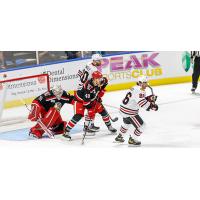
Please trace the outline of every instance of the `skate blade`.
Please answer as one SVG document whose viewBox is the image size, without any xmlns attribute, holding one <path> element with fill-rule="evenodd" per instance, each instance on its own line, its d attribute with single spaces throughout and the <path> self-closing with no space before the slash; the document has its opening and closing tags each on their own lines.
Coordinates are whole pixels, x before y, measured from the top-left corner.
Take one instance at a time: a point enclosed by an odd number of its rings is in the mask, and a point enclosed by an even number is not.
<svg viewBox="0 0 200 200">
<path fill-rule="evenodd" d="M 198 93 L 194 92 L 194 93 L 191 94 L 195 96 L 200 96 L 200 93 Z"/>
<path fill-rule="evenodd" d="M 116 141 L 114 139 L 113 143 L 118 144 L 124 144 L 125 140 L 124 142 Z"/>
<path fill-rule="evenodd" d="M 86 133 L 86 137 L 93 137 L 97 134 L 91 134 L 87 135 Z"/>
<path fill-rule="evenodd" d="M 128 147 L 140 147 L 142 145 L 140 144 L 128 144 Z"/>
<path fill-rule="evenodd" d="M 71 141 L 72 139 L 64 137 L 63 135 L 56 135 L 55 139 L 58 139 L 64 141 Z"/>
<path fill-rule="evenodd" d="M 117 132 L 109 132 L 108 135 L 117 135 Z"/>
</svg>

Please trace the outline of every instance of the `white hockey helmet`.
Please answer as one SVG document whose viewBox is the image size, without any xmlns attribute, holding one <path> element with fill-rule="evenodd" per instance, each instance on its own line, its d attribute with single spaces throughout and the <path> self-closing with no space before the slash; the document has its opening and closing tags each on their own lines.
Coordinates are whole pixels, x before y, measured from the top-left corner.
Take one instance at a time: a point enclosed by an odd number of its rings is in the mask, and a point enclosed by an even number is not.
<svg viewBox="0 0 200 200">
<path fill-rule="evenodd" d="M 102 60 L 102 55 L 100 54 L 93 54 L 92 57 L 93 62 L 94 61 L 98 61 Z"/>
<path fill-rule="evenodd" d="M 147 84 L 148 81 L 146 76 L 142 75 L 138 77 L 138 81 L 136 82 L 140 83 L 138 82 L 145 83 L 146 82 Z"/>
<path fill-rule="evenodd" d="M 63 93 L 63 89 L 62 89 L 61 85 L 54 85 L 54 86 L 52 90 L 53 94 L 57 97 L 56 98 L 60 99 Z"/>
</svg>

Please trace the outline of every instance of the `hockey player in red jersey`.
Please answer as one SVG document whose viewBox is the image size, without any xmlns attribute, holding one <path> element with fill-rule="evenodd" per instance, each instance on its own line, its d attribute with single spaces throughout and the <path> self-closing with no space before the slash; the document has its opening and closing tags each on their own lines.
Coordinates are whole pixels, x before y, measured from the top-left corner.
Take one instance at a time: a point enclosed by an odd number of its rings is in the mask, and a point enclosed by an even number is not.
<svg viewBox="0 0 200 200">
<path fill-rule="evenodd" d="M 94 126 L 94 119 L 96 114 L 102 112 L 100 111 L 106 110 L 104 106 L 103 107 L 102 101 L 102 97 L 103 97 L 105 93 L 105 89 L 108 83 L 108 81 L 106 77 L 102 77 L 102 78 L 98 87 L 99 87 L 99 92 L 97 96 L 97 103 L 95 109 L 90 109 L 88 110 L 89 114 L 88 113 L 85 117 L 84 131 L 88 132 L 85 134 L 88 136 L 94 136 L 95 134 L 95 132 L 99 131 L 98 127 Z M 106 111 L 107 115 L 105 116 L 109 118 L 106 120 L 110 120 L 109 113 L 108 115 L 107 111 Z M 103 117 L 102 118 L 105 122 L 105 117 Z M 90 113 L 90 117 L 89 115 Z"/>
<path fill-rule="evenodd" d="M 96 71 L 98 71 L 98 67 L 101 66 L 102 60 L 103 59 L 101 55 L 102 54 L 93 54 L 91 60 L 92 58 L 92 61 L 87 63 L 83 68 L 78 71 L 78 75 L 80 79 L 79 78 L 79 82 L 78 84 L 81 88 L 84 83 L 92 78 L 92 73 Z M 94 123 L 94 117 L 91 122 L 91 119 L 90 122 L 90 126 L 87 130 L 87 132 L 92 134 L 93 133 L 97 131 L 99 131 L 100 128 L 95 126 Z M 88 119 L 88 115 L 85 116 L 85 121 L 89 120 Z"/>
<path fill-rule="evenodd" d="M 75 114 L 71 120 L 69 121 L 67 125 L 65 134 L 62 135 L 65 137 L 71 139 L 70 132 L 70 131 L 76 124 L 76 123 L 80 121 L 84 115 L 85 108 L 86 109 L 88 110 L 88 119 L 85 124 L 86 131 L 91 121 L 94 119 L 95 113 L 99 113 L 102 117 L 103 120 L 108 128 L 109 132 L 115 133 L 117 130 L 112 127 L 110 120 L 109 115 L 102 105 L 100 99 L 98 95 L 100 95 L 101 81 L 102 83 L 103 78 L 102 74 L 98 71 L 96 71 L 92 73 L 92 78 L 84 83 L 82 87 L 79 88 L 75 94 L 76 102 L 75 100 L 74 106 L 75 110 Z"/>
<path fill-rule="evenodd" d="M 30 135 L 37 138 L 41 138 L 45 131 L 44 128 L 50 131 L 54 134 L 63 134 L 67 123 L 66 122 L 62 120 L 62 118 L 60 114 L 60 110 L 65 103 L 72 104 L 74 103 L 74 96 L 72 96 L 61 88 L 61 86 L 55 86 L 52 90 L 48 91 L 34 99 L 31 105 L 31 111 L 28 117 L 29 120 L 38 122 L 35 126 L 30 129 Z"/>
<path fill-rule="evenodd" d="M 158 110 L 158 106 L 155 102 L 157 97 L 154 95 L 146 96 L 146 92 L 145 91 L 148 86 L 147 80 L 147 76 L 140 76 L 138 79 L 137 86 L 134 87 L 129 90 L 122 102 L 120 106 L 120 112 L 123 118 L 123 123 L 121 126 L 119 135 L 114 139 L 116 140 L 114 141 L 123 143 L 125 141 L 123 135 L 127 132 L 130 127 L 130 126 L 134 126 L 135 130 L 130 136 L 128 141 L 129 145 L 139 145 L 142 143 L 136 139 L 142 134 L 142 128 L 144 124 L 144 123 L 142 119 L 139 115 L 139 109 L 142 108 L 146 109 L 147 111 L 152 110 L 156 111 Z"/>
</svg>

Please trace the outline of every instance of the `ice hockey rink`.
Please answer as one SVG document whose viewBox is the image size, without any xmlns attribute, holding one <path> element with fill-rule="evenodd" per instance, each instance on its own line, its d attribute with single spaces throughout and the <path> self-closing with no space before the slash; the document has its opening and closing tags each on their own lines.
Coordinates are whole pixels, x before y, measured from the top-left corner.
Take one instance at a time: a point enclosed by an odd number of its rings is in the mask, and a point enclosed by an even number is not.
<svg viewBox="0 0 200 200">
<path fill-rule="evenodd" d="M 148 112 L 144 110 L 140 109 L 140 115 L 145 122 L 145 130 L 140 138 L 142 143 L 141 147 L 145 148 L 152 147 L 200 147 L 200 122 L 199 118 L 200 108 L 199 106 L 200 102 L 200 92 L 198 95 L 198 89 L 196 94 L 191 94 L 190 90 L 191 88 L 191 83 L 186 83 L 182 84 L 177 84 L 158 86 L 153 87 L 155 93 L 158 97 L 157 102 L 159 106 L 159 110 L 157 112 L 153 111 Z M 39 146 L 56 147 L 62 146 L 63 147 L 95 147 L 100 148 L 105 147 L 124 148 L 128 147 L 127 142 L 129 134 L 133 129 L 130 130 L 126 135 L 126 142 L 123 144 L 114 143 L 115 135 L 110 134 L 100 116 L 101 115 L 97 115 L 95 121 L 95 125 L 100 126 L 101 130 L 94 136 L 86 136 L 84 145 L 81 145 L 83 134 L 83 120 L 72 130 L 72 140 L 68 141 L 59 136 L 54 139 L 50 139 L 46 136 L 42 139 L 36 139 L 28 137 L 29 128 L 33 125 L 32 122 L 24 122 L 0 127 L 0 145 L 7 145 L 9 144 L 14 145 L 35 147 Z M 103 103 L 109 112 L 112 118 L 117 117 L 120 119 L 116 122 L 112 124 L 118 131 L 122 123 L 122 119 L 119 113 L 119 106 L 121 101 L 125 96 L 127 90 L 123 90 L 119 91 L 106 93 L 103 99 Z M 13 109 L 5 109 L 3 115 L 5 117 L 12 116 L 27 116 L 28 112 L 24 106 Z M 73 107 L 66 103 L 61 112 L 64 119 L 67 120 L 71 119 L 73 112 Z M 150 93 L 147 89 L 147 94 Z"/>
</svg>

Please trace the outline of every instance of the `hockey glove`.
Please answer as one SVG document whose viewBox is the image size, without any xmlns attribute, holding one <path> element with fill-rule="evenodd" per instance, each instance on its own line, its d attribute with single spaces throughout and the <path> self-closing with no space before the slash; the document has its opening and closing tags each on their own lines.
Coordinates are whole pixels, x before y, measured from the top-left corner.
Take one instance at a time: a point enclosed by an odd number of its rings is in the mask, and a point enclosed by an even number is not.
<svg viewBox="0 0 200 200">
<path fill-rule="evenodd" d="M 151 104 L 151 106 L 150 106 L 152 110 L 157 111 L 158 109 L 158 105 L 156 104 Z"/>
<path fill-rule="evenodd" d="M 102 103 L 102 98 L 98 97 L 97 100 L 97 102 Z"/>
<path fill-rule="evenodd" d="M 150 102 L 155 102 L 157 100 L 157 96 L 154 95 L 150 95 L 146 97 L 146 100 Z"/>
</svg>

